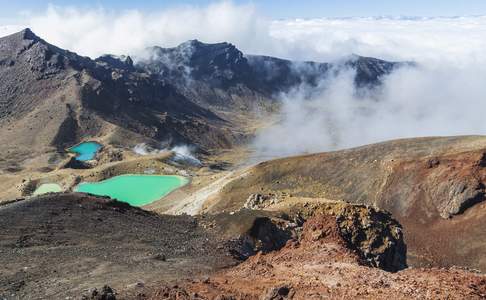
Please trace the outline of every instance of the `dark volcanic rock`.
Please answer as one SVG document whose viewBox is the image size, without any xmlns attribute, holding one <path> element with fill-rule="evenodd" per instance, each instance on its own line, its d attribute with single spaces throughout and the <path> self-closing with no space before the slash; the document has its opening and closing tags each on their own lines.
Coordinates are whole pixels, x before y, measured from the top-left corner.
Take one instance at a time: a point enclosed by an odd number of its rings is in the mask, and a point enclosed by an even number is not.
<svg viewBox="0 0 486 300">
<path fill-rule="evenodd" d="M 371 266 L 380 268 L 387 271 L 395 272 L 407 268 L 406 260 L 407 250 L 403 237 L 402 226 L 387 213 L 373 209 L 360 209 L 354 206 L 350 206 L 345 208 L 337 215 L 336 222 L 342 236 L 348 244 L 348 247 L 357 251 L 362 259 Z"/>
<path fill-rule="evenodd" d="M 282 286 L 276 287 L 269 289 L 267 293 L 262 297 L 262 300 L 279 300 L 292 299 L 294 293 L 291 287 L 287 286 L 288 285 L 284 285 Z"/>
<path fill-rule="evenodd" d="M 0 275 L 0 298 L 15 293 L 17 298 L 44 298 L 48 295 L 57 295 L 56 298 L 81 294 L 83 290 L 105 283 L 118 290 L 126 286 L 125 282 L 147 282 L 183 278 L 198 272 L 203 273 L 235 263 L 224 242 L 212 233 L 201 227 L 195 218 L 188 216 L 163 216 L 137 208 L 121 202 L 74 193 L 68 194 L 47 195 L 0 206 L 0 264 L 2 268 Z M 163 257 L 153 258 L 163 252 Z M 102 291 L 98 291 L 99 295 L 106 294 Z M 16 284 L 22 281 L 22 285 Z"/>
<path fill-rule="evenodd" d="M 368 57 L 364 57 L 355 55 L 348 61 L 344 64 L 350 67 L 356 71 L 355 80 L 356 86 L 361 87 L 366 87 L 373 86 L 381 82 L 382 77 L 391 73 L 395 69 L 401 66 L 410 65 L 409 63 L 390 62 L 374 58 Z"/>
<path fill-rule="evenodd" d="M 96 288 L 92 290 L 91 294 L 89 296 L 85 295 L 84 295 L 80 298 L 83 300 L 116 300 L 116 294 L 114 290 L 110 287 L 106 285 L 102 287 L 101 291 L 98 291 Z"/>
<path fill-rule="evenodd" d="M 138 66 L 161 76 L 169 78 L 174 82 L 185 80 L 200 80 L 205 82 L 215 88 L 222 87 L 227 87 L 248 79 L 252 70 L 242 52 L 237 49 L 234 45 L 228 43 L 206 44 L 196 40 L 191 40 L 173 48 L 152 47 L 147 50 L 151 53 L 150 59 L 146 61 L 141 61 Z"/>
<path fill-rule="evenodd" d="M 113 131 L 123 135 L 120 139 L 127 146 L 131 146 L 133 137 L 144 140 L 150 140 L 157 144 L 161 142 L 193 144 L 202 149 L 213 148 L 227 148 L 237 141 L 237 137 L 227 128 L 229 123 L 219 117 L 213 112 L 200 106 L 179 93 L 176 88 L 158 77 L 135 69 L 130 57 L 103 56 L 95 60 L 53 46 L 27 29 L 0 39 L 0 151 L 4 153 L 11 151 L 33 155 L 37 152 L 42 153 L 52 151 L 53 147 L 60 150 L 78 142 L 83 138 L 94 136 L 112 135 Z M 27 157 L 17 157 L 15 162 L 2 162 L 5 166 L 20 162 Z"/>
<path fill-rule="evenodd" d="M 103 64 L 109 67 L 118 69 L 130 71 L 134 70 L 133 61 L 130 56 L 122 56 L 108 55 L 104 55 L 94 60 L 98 63 Z"/>
<path fill-rule="evenodd" d="M 179 92 L 203 105 L 229 107 L 233 109 L 242 105 L 241 101 L 236 103 L 233 98 L 251 98 L 254 102 L 260 98 L 273 98 L 279 93 L 288 91 L 303 84 L 311 86 L 315 86 L 333 72 L 338 72 L 349 67 L 356 71 L 355 83 L 357 87 L 374 87 L 380 84 L 382 77 L 390 73 L 402 64 L 370 58 L 354 56 L 342 63 L 297 62 L 268 56 L 245 55 L 232 44 L 226 43 L 208 44 L 193 40 L 172 48 L 154 47 L 147 49 L 148 55 L 137 63 L 138 68 L 156 75 L 176 86 Z"/>
</svg>

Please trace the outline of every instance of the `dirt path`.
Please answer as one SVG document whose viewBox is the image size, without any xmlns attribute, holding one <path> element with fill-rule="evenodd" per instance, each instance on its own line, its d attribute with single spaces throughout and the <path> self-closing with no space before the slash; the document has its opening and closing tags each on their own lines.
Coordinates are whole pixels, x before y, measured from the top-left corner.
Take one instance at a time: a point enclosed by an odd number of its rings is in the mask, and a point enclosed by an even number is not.
<svg viewBox="0 0 486 300">
<path fill-rule="evenodd" d="M 234 180 L 243 176 L 248 168 L 243 168 L 245 169 L 236 170 L 228 172 L 227 174 L 206 186 L 200 189 L 195 191 L 183 198 L 179 200 L 177 204 L 176 204 L 164 213 L 178 215 L 182 214 L 195 215 L 199 213 L 203 210 L 204 205 L 210 200 L 212 196 L 218 193 L 225 185 Z"/>
</svg>

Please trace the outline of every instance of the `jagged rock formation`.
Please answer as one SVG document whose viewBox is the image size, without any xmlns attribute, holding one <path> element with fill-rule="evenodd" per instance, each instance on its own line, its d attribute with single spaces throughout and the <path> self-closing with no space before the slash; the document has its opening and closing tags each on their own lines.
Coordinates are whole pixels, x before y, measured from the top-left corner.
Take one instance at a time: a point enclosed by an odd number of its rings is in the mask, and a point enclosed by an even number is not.
<svg viewBox="0 0 486 300">
<path fill-rule="evenodd" d="M 203 106 L 231 110 L 248 110 L 258 104 L 264 106 L 279 93 L 286 92 L 302 84 L 314 86 L 331 74 L 338 72 L 346 67 L 356 70 L 355 82 L 357 87 L 370 87 L 378 85 L 383 77 L 402 65 L 402 63 L 382 61 L 378 59 L 355 56 L 340 63 L 295 62 L 288 60 L 265 56 L 245 55 L 233 45 L 229 43 L 206 44 L 196 40 L 192 40 L 173 48 L 154 47 L 147 49 L 147 55 L 139 60 L 136 66 L 159 76 L 173 85 L 183 94 Z"/>
<path fill-rule="evenodd" d="M 402 227 L 390 214 L 373 208 L 361 205 L 352 205 L 342 202 L 330 202 L 328 203 L 307 203 L 291 207 L 287 212 L 301 220 L 305 221 L 302 234 L 300 240 L 306 241 L 319 240 L 328 235 L 330 230 L 336 234 L 335 238 L 341 239 L 347 249 L 353 250 L 360 259 L 362 264 L 380 268 L 387 271 L 395 272 L 407 268 L 406 257 L 407 248 L 403 240 Z"/>
<path fill-rule="evenodd" d="M 452 137 L 450 138 L 429 138 L 407 139 L 381 143 L 348 150 L 281 159 L 262 163 L 251 169 L 247 174 L 225 186 L 217 198 L 225 201 L 215 200 L 215 204 L 211 206 L 211 211 L 234 210 L 245 205 L 245 200 L 252 194 L 287 194 L 298 197 L 325 198 L 375 206 L 390 211 L 404 227 L 405 235 L 409 251 L 409 261 L 413 264 L 446 266 L 457 265 L 486 270 L 486 265 L 482 258 L 486 247 L 485 212 L 484 208 L 486 175 L 484 164 L 484 154 L 486 150 L 486 137 Z"/>
<path fill-rule="evenodd" d="M 304 224 L 299 239 L 290 241 L 280 250 L 255 255 L 236 267 L 220 271 L 204 280 L 195 280 L 176 285 L 165 285 L 148 294 L 148 299 L 224 299 L 309 299 L 316 298 L 323 299 L 416 299 L 425 298 L 480 299 L 485 296 L 486 288 L 484 276 L 454 269 L 449 270 L 429 269 L 408 269 L 395 273 L 386 272 L 377 268 L 370 268 L 356 249 L 349 246 L 354 244 L 348 240 L 339 219 L 353 219 L 358 215 L 365 217 L 361 222 L 369 222 L 365 229 L 353 222 L 347 224 L 349 231 L 359 231 L 358 235 L 368 236 L 362 230 L 373 230 L 380 235 L 386 236 L 383 225 L 392 231 L 400 226 L 387 215 L 362 206 L 357 207 L 339 203 L 335 203 L 303 211 L 311 214 Z M 377 249 L 390 245 L 384 240 L 369 240 Z M 395 249 L 396 254 L 405 255 L 402 251 Z M 399 237 L 392 240 L 398 243 L 402 241 Z M 337 217 L 332 213 L 340 213 Z"/>
</svg>

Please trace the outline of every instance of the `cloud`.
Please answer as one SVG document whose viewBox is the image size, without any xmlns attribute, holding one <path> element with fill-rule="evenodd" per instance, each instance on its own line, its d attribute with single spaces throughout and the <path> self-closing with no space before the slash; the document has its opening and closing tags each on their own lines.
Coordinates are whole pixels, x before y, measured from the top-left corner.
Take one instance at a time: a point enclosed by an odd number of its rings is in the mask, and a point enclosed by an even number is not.
<svg viewBox="0 0 486 300">
<path fill-rule="evenodd" d="M 31 28 L 38 34 L 52 43 L 79 53 L 93 57 L 106 53 L 119 54 L 134 54 L 147 47 L 156 45 L 170 47 L 194 38 L 207 42 L 230 41 L 246 53 L 271 55 L 292 59 L 326 61 L 353 54 L 378 57 L 386 59 L 444 62 L 444 60 L 459 63 L 464 59 L 485 61 L 485 55 L 483 50 L 486 46 L 484 35 L 486 28 L 486 17 L 426 18 L 334 18 L 283 20 L 272 20 L 259 13 L 253 4 L 239 4 L 229 1 L 222 1 L 203 6 L 180 6 L 158 11 L 144 12 L 138 10 L 112 11 L 99 7 L 89 9 L 49 5 L 42 14 L 23 14 L 17 23 Z M 10 33 L 19 29 L 21 25 L 0 24 L 0 34 Z"/>
<path fill-rule="evenodd" d="M 109 11 L 101 7 L 90 9 L 84 9 L 73 7 L 63 7 L 50 5 L 43 14 L 26 16 L 20 23 L 31 28 L 34 32 L 48 41 L 61 47 L 69 49 L 83 55 L 94 57 L 107 53 L 116 54 L 133 54 L 147 47 L 157 45 L 170 47 L 191 39 L 197 38 L 208 42 L 231 41 L 238 44 L 250 44 L 258 34 L 265 31 L 260 30 L 260 26 L 265 26 L 256 15 L 255 7 L 251 5 L 236 5 L 230 2 L 223 1 L 200 7 L 182 6 L 164 10 L 145 13 L 138 10 L 116 11 Z M 7 29 L 2 32 L 13 32 Z"/>
<path fill-rule="evenodd" d="M 1 24 L 0 22 L 0 37 L 8 35 L 19 31 L 25 28 L 27 26 L 21 25 L 17 25 Z"/>
<path fill-rule="evenodd" d="M 299 87 L 281 97 L 283 103 L 279 121 L 271 126 L 260 131 L 253 143 L 257 160 L 267 159 L 276 157 L 341 149 L 393 139 L 409 137 L 486 134 L 486 122 L 484 122 L 484 112 L 486 108 L 486 88 L 484 84 L 486 69 L 484 65 L 455 66 L 451 65 L 437 66 L 422 65 L 418 67 L 404 67 L 385 78 L 380 91 L 376 94 L 363 96 L 354 92 L 354 70 L 343 71 L 322 81 L 317 88 Z"/>
<path fill-rule="evenodd" d="M 418 67 L 400 69 L 384 79 L 382 88 L 376 96 L 358 97 L 353 85 L 354 70 L 347 70 L 322 81 L 317 88 L 302 86 L 280 97 L 283 103 L 279 122 L 259 132 L 254 142 L 254 146 L 260 159 L 304 153 L 326 151 L 352 147 L 397 138 L 425 136 L 486 134 L 486 122 L 482 122 L 486 104 L 486 86 L 483 80 L 486 76 L 486 53 L 482 50 L 486 45 L 486 41 L 482 37 L 486 29 L 486 17 L 473 17 L 441 18 L 355 18 L 339 19 L 287 20 L 272 22 L 272 36 L 293 46 L 291 57 L 313 59 L 333 60 L 352 53 L 392 60 L 417 61 Z"/>
<path fill-rule="evenodd" d="M 445 61 L 453 63 L 463 63 L 465 58 L 467 61 L 478 60 L 484 62 L 486 56 L 482 50 L 486 45 L 486 41 L 483 37 L 486 29 L 486 16 L 476 17 L 438 18 L 354 18 L 334 19 L 330 18 L 303 20 L 285 20 L 272 22 L 271 33 L 274 38 L 288 44 L 294 45 L 293 58 L 300 57 L 302 53 L 306 55 L 306 59 L 321 59 L 326 56 L 327 60 L 353 53 L 361 55 L 377 57 L 394 60 L 412 60 L 420 62 L 429 62 L 441 63 Z M 312 50 L 306 53 L 305 49 Z"/>
</svg>

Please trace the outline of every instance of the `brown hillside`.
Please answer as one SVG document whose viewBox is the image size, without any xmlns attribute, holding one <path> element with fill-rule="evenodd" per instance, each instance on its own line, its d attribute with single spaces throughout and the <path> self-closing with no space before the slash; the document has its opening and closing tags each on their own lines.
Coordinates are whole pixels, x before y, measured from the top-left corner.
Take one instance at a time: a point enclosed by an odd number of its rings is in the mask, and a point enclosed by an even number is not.
<svg viewBox="0 0 486 300">
<path fill-rule="evenodd" d="M 101 139 L 108 143 L 131 146 L 140 141 L 192 143 L 203 148 L 223 148 L 228 147 L 239 138 L 226 128 L 231 125 L 208 110 L 198 106 L 181 95 L 171 86 L 147 74 L 136 71 L 129 62 L 114 64 L 102 63 L 53 46 L 26 29 L 20 32 L 0 39 L 0 150 L 3 154 L 0 160 L 0 169 L 14 171 L 21 170 L 28 159 L 42 159 L 47 166 L 49 160 L 55 153 L 82 140 L 93 138 Z"/>
<path fill-rule="evenodd" d="M 235 210 L 242 206 L 251 194 L 276 194 L 277 198 L 285 199 L 286 195 L 305 197 L 318 197 L 376 206 L 389 211 L 397 218 L 404 227 L 409 253 L 409 263 L 416 265 L 427 265 L 446 266 L 457 265 L 486 270 L 486 262 L 481 258 L 486 248 L 486 205 L 482 203 L 485 195 L 486 171 L 485 165 L 486 137 L 465 136 L 457 137 L 407 139 L 381 143 L 347 150 L 280 159 L 259 164 L 225 186 L 209 207 L 208 211 Z"/>
</svg>

